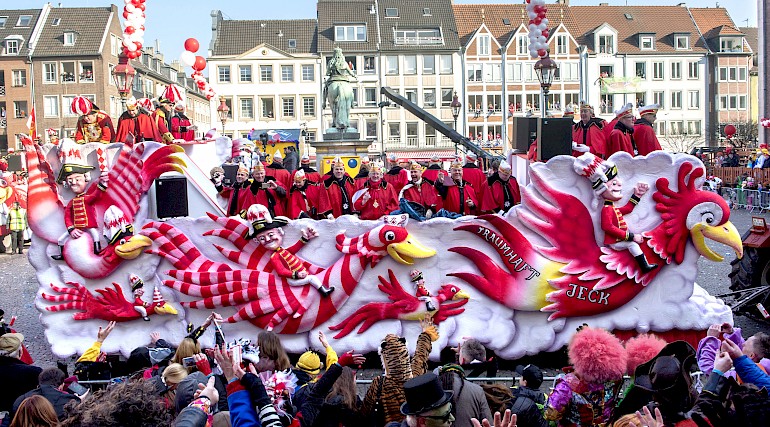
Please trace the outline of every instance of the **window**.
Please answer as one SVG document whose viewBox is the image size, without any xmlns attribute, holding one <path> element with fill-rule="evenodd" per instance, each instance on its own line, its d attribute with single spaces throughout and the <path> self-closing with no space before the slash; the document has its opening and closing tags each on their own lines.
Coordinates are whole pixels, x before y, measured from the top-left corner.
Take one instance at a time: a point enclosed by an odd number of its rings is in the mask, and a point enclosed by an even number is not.
<svg viewBox="0 0 770 427">
<path fill-rule="evenodd" d="M 431 13 L 430 8 L 425 7 L 424 9 L 423 7 L 423 16 L 431 16 Z"/>
<path fill-rule="evenodd" d="M 17 87 L 21 87 L 26 86 L 26 70 L 13 70 L 12 73 L 12 86 Z"/>
<path fill-rule="evenodd" d="M 7 18 L 6 16 L 2 16 L 1 18 L 0 16 L 0 28 L 4 28 L 6 24 L 7 20 Z"/>
<path fill-rule="evenodd" d="M 389 8 L 385 8 L 385 17 L 393 18 L 395 17 L 399 17 L 398 10 L 397 8 L 387 7 Z"/>
<path fill-rule="evenodd" d="M 271 97 L 260 97 L 261 117 L 264 118 L 275 118 L 274 111 L 274 99 Z"/>
<path fill-rule="evenodd" d="M 364 42 L 366 41 L 366 25 L 348 25 L 346 26 L 335 26 L 335 41 L 341 41 Z"/>
<path fill-rule="evenodd" d="M 74 99 L 74 95 L 62 95 L 62 106 L 61 110 L 63 114 L 61 114 L 65 117 L 73 117 L 77 115 L 73 113 L 72 114 L 71 107 L 72 102 Z"/>
<path fill-rule="evenodd" d="M 556 53 L 559 54 L 567 54 L 567 46 L 568 40 L 566 35 L 560 35 L 556 37 Z"/>
<path fill-rule="evenodd" d="M 482 81 L 482 64 L 467 64 L 467 80 L 471 82 L 478 82 Z"/>
<path fill-rule="evenodd" d="M 305 82 L 311 82 L 315 80 L 315 77 L 314 64 L 306 64 L 302 65 L 302 81 Z"/>
<path fill-rule="evenodd" d="M 747 106 L 747 99 L 745 95 L 740 95 L 742 96 L 738 96 L 738 109 L 743 110 L 745 110 Z"/>
<path fill-rule="evenodd" d="M 664 121 L 656 121 L 653 126 L 657 135 L 665 135 L 666 133 L 666 122 Z"/>
<path fill-rule="evenodd" d="M 295 117 L 295 101 L 294 97 L 282 97 L 281 100 L 282 117 Z"/>
<path fill-rule="evenodd" d="M 404 58 L 404 74 L 412 75 L 417 73 L 417 57 L 414 55 L 405 55 Z"/>
<path fill-rule="evenodd" d="M 249 97 L 239 97 L 239 115 L 240 119 L 254 119 L 253 98 Z"/>
<path fill-rule="evenodd" d="M 94 69 L 93 62 L 89 61 L 83 61 L 79 63 L 80 68 L 79 79 L 82 84 L 84 82 L 89 83 L 94 83 Z"/>
<path fill-rule="evenodd" d="M 386 59 L 386 74 L 389 75 L 395 75 L 399 74 L 399 60 L 398 56 L 387 56 Z"/>
<path fill-rule="evenodd" d="M 684 134 L 684 122 L 682 121 L 671 121 L 669 126 L 670 130 L 670 135 L 680 135 Z"/>
<path fill-rule="evenodd" d="M 43 63 L 43 83 L 58 83 L 57 68 L 57 63 Z"/>
<path fill-rule="evenodd" d="M 599 35 L 599 53 L 614 54 L 614 37 L 611 35 Z"/>
<path fill-rule="evenodd" d="M 719 81 L 727 81 L 728 79 L 728 67 L 719 67 L 718 72 L 718 77 Z"/>
<path fill-rule="evenodd" d="M 510 80 L 518 82 L 522 81 L 522 64 L 520 63 L 514 63 L 511 68 L 511 72 L 507 73 L 507 79 Z"/>
<path fill-rule="evenodd" d="M 661 91 L 653 91 L 652 94 L 652 103 L 658 105 L 660 109 L 664 109 L 665 101 L 664 103 L 665 97 L 665 92 Z"/>
<path fill-rule="evenodd" d="M 528 47 L 529 42 L 528 40 L 528 36 L 526 35 L 521 35 L 517 36 L 517 55 L 528 55 L 529 50 Z"/>
<path fill-rule="evenodd" d="M 406 125 L 407 140 L 407 144 L 411 146 L 418 146 L 418 132 L 419 126 L 417 122 L 407 122 Z"/>
<path fill-rule="evenodd" d="M 294 66 L 292 65 L 281 65 L 281 81 L 284 82 L 293 82 L 294 80 Z"/>
<path fill-rule="evenodd" d="M 688 65 L 688 79 L 698 79 L 699 77 L 699 62 L 689 62 Z"/>
<path fill-rule="evenodd" d="M 441 106 L 444 107 L 450 107 L 453 100 L 453 89 L 442 88 L 441 91 Z"/>
<path fill-rule="evenodd" d="M 230 83 L 231 81 L 230 70 L 230 66 L 219 66 L 217 67 L 218 71 L 218 82 L 221 83 Z"/>
<path fill-rule="evenodd" d="M 289 39 L 288 42 L 288 48 L 292 49 L 296 49 L 297 45 L 297 40 L 295 39 Z"/>
<path fill-rule="evenodd" d="M 672 62 L 671 65 L 671 79 L 681 79 L 681 62 Z"/>
<path fill-rule="evenodd" d="M 424 55 L 423 58 L 423 74 L 435 74 L 435 56 L 433 55 Z"/>
<path fill-rule="evenodd" d="M 44 110 L 44 117 L 59 117 L 59 101 L 58 96 L 43 96 Z"/>
<path fill-rule="evenodd" d="M 700 106 L 700 102 L 699 91 L 688 91 L 688 108 L 691 109 L 698 109 Z"/>
<path fill-rule="evenodd" d="M 640 49 L 643 50 L 653 50 L 654 48 L 654 37 L 652 36 L 641 36 L 640 39 Z"/>
<path fill-rule="evenodd" d="M 679 35 L 675 36 L 675 48 L 678 50 L 684 50 L 689 49 L 689 36 L 685 35 Z"/>
<path fill-rule="evenodd" d="M 75 45 L 76 37 L 76 33 L 71 31 L 64 33 L 63 42 L 64 40 L 64 46 L 73 46 Z"/>
<path fill-rule="evenodd" d="M 366 138 L 369 139 L 376 139 L 377 137 L 377 121 L 375 120 L 365 120 Z"/>
<path fill-rule="evenodd" d="M 395 141 L 399 141 L 400 139 L 400 134 L 401 130 L 400 127 L 400 123 L 389 123 L 388 129 L 389 133 L 388 134 L 390 139 L 394 139 Z"/>
<path fill-rule="evenodd" d="M 436 105 L 436 91 L 433 87 L 428 89 L 424 89 L 423 94 L 423 106 L 426 107 L 435 107 Z"/>
<path fill-rule="evenodd" d="M 17 27 L 29 27 L 31 22 L 32 16 L 30 15 L 20 15 L 18 19 L 16 26 Z"/>
<path fill-rule="evenodd" d="M 720 52 L 742 52 L 742 46 L 740 38 L 724 38 L 723 36 L 720 40 Z"/>
<path fill-rule="evenodd" d="M 404 97 L 408 99 L 412 103 L 416 104 L 418 103 L 417 94 L 417 89 L 413 88 L 405 88 L 404 91 Z"/>
<path fill-rule="evenodd" d="M 728 70 L 728 80 L 731 81 L 736 81 L 737 79 L 737 68 L 735 67 L 729 67 Z"/>
<path fill-rule="evenodd" d="M 746 81 L 747 73 L 747 68 L 745 67 L 738 67 L 738 81 Z"/>
<path fill-rule="evenodd" d="M 636 76 L 637 77 L 644 79 L 646 79 L 646 62 L 636 62 L 635 64 Z"/>
<path fill-rule="evenodd" d="M 660 80 L 664 79 L 664 63 L 662 62 L 653 62 L 653 80 Z"/>
<path fill-rule="evenodd" d="M 363 59 L 363 73 L 366 74 L 376 74 L 376 57 L 374 56 L 364 56 Z"/>
<path fill-rule="evenodd" d="M 273 69 L 272 65 L 260 65 L 260 81 L 263 82 L 272 82 L 273 80 Z"/>
<path fill-rule="evenodd" d="M 444 43 L 443 37 L 440 29 L 413 29 L 407 30 L 394 28 L 394 44 L 399 45 L 440 45 Z"/>
<path fill-rule="evenodd" d="M 316 117 L 316 101 L 315 97 L 302 97 L 302 117 Z"/>
<path fill-rule="evenodd" d="M 117 56 L 120 52 L 120 50 L 117 36 L 113 34 L 110 34 L 110 39 L 111 53 L 113 56 Z"/>
<path fill-rule="evenodd" d="M 701 121 L 697 120 L 689 120 L 691 121 L 687 121 L 687 134 L 690 135 L 701 135 Z"/>
<path fill-rule="evenodd" d="M 600 77 L 603 78 L 609 77 L 613 77 L 614 73 L 614 67 L 610 65 L 602 65 L 604 66 L 600 66 Z"/>
<path fill-rule="evenodd" d="M 59 26 L 61 21 L 61 18 L 54 18 L 52 22 L 52 26 Z"/>
<path fill-rule="evenodd" d="M 378 103 L 377 98 L 377 89 L 368 87 L 364 89 L 364 107 L 376 107 Z"/>
<path fill-rule="evenodd" d="M 453 74 L 453 68 L 452 55 L 439 55 L 440 63 L 440 74 Z"/>
<path fill-rule="evenodd" d="M 18 55 L 19 51 L 19 41 L 14 39 L 6 39 L 5 42 L 5 54 L 8 55 Z"/>
<path fill-rule="evenodd" d="M 479 35 L 477 42 L 477 51 L 478 55 L 482 55 L 486 56 L 490 55 L 491 47 L 491 41 L 489 35 Z"/>
<path fill-rule="evenodd" d="M 738 105 L 738 97 L 736 96 L 729 96 L 728 99 L 729 102 L 728 107 L 733 110 L 737 109 Z"/>
<path fill-rule="evenodd" d="M 681 109 L 682 107 L 682 91 L 672 91 L 671 94 L 671 108 L 674 109 Z"/>
<path fill-rule="evenodd" d="M 252 66 L 250 65 L 239 65 L 239 82 L 244 83 L 248 83 L 252 82 Z"/>
<path fill-rule="evenodd" d="M 13 102 L 14 108 L 14 117 L 17 118 L 26 118 L 27 116 L 28 109 L 27 108 L 27 101 L 15 101 Z"/>
<path fill-rule="evenodd" d="M 484 64 L 484 81 L 491 82 L 497 82 L 501 81 L 501 64 Z"/>
</svg>

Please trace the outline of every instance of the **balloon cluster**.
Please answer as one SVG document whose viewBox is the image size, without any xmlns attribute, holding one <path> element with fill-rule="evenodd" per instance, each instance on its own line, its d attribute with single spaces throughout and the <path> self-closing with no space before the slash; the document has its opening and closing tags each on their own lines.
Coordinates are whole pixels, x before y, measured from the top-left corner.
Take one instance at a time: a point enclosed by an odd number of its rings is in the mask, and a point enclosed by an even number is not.
<svg viewBox="0 0 770 427">
<path fill-rule="evenodd" d="M 764 118 L 760 119 L 760 125 L 765 128 L 770 128 L 770 118 Z"/>
<path fill-rule="evenodd" d="M 194 38 L 188 38 L 184 44 L 185 51 L 180 54 L 180 63 L 184 66 L 190 66 L 194 71 L 191 75 L 197 86 L 209 100 L 215 97 L 216 95 L 213 89 L 206 80 L 202 72 L 207 67 L 207 62 L 205 58 L 201 56 L 196 56 L 195 53 L 199 50 L 200 46 L 199 42 Z"/>
<path fill-rule="evenodd" d="M 530 44 L 529 45 L 529 51 L 531 58 L 544 57 L 547 55 L 547 41 L 549 36 L 548 23 L 548 19 L 546 18 L 547 8 L 545 0 L 526 0 L 526 8 L 529 19 L 529 25 L 528 25 Z"/>
<path fill-rule="evenodd" d="M 123 14 L 125 21 L 125 26 L 123 36 L 123 51 L 126 56 L 131 59 L 138 58 L 141 54 L 141 50 L 144 42 L 145 22 L 145 4 L 146 0 L 124 0 L 125 4 Z"/>
</svg>

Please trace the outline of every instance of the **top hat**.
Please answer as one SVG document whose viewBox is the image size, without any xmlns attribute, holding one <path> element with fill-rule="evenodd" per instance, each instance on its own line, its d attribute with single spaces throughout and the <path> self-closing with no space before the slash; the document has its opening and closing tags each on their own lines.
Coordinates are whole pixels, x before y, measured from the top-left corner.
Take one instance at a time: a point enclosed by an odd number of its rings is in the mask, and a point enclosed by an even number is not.
<svg viewBox="0 0 770 427">
<path fill-rule="evenodd" d="M 453 393 L 450 391 L 444 391 L 437 375 L 433 373 L 429 373 L 412 378 L 403 384 L 406 401 L 401 406 L 400 410 L 403 415 L 413 415 L 423 413 L 439 407 L 450 401 Z"/>
<path fill-rule="evenodd" d="M 696 352 L 690 344 L 684 341 L 677 341 L 667 345 L 651 360 L 638 366 L 635 372 L 635 386 L 644 390 L 652 392 L 664 392 L 672 389 L 680 384 L 685 384 L 689 379 L 689 374 L 697 362 L 695 358 Z"/>
</svg>

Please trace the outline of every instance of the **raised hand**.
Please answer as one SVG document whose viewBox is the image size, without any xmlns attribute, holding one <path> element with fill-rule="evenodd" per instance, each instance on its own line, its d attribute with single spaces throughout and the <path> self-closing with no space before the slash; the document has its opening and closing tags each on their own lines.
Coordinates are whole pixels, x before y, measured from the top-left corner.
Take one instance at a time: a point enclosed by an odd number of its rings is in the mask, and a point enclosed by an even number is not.
<svg viewBox="0 0 770 427">
<path fill-rule="evenodd" d="M 107 326 L 104 330 L 100 325 L 97 335 L 97 341 L 101 343 L 103 343 L 115 327 L 116 323 L 115 321 L 110 321 Z"/>
</svg>

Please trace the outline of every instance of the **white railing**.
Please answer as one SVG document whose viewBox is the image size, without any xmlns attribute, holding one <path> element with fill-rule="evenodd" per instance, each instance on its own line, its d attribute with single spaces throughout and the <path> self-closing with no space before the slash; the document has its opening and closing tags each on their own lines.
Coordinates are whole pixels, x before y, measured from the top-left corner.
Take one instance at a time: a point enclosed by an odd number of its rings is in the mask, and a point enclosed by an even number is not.
<svg viewBox="0 0 770 427">
<path fill-rule="evenodd" d="M 448 138 L 444 136 L 439 137 L 435 136 L 430 136 L 423 138 L 412 136 L 404 138 L 393 136 L 395 137 L 389 137 L 387 141 L 386 149 L 395 150 L 401 149 L 406 150 L 439 149 L 446 149 L 454 147 L 454 143 Z"/>
<path fill-rule="evenodd" d="M 397 45 L 443 45 L 444 43 L 443 37 L 395 37 L 394 43 Z"/>
</svg>

